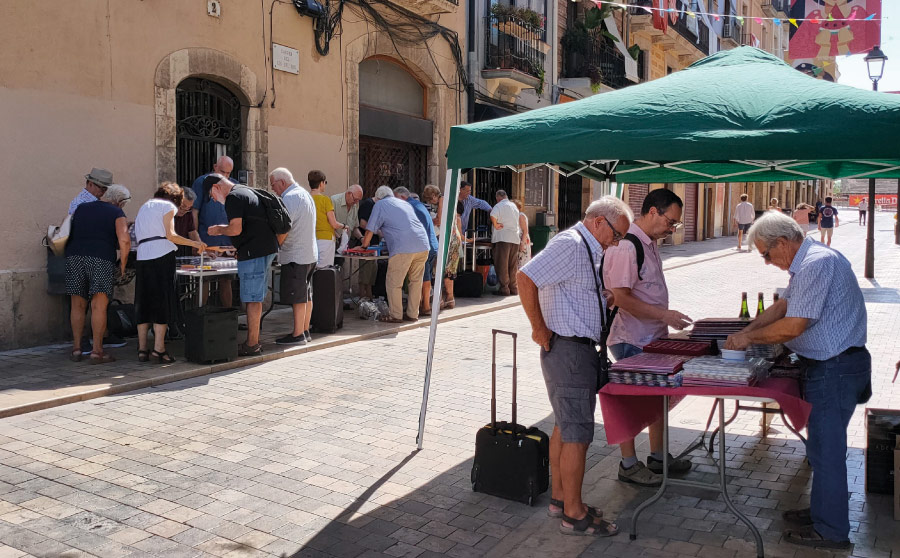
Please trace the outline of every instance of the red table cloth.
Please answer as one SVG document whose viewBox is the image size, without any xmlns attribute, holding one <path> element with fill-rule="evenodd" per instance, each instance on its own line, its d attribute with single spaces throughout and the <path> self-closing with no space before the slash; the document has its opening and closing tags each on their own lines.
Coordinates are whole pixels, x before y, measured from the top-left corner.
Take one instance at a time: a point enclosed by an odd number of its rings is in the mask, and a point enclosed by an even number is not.
<svg viewBox="0 0 900 558">
<path fill-rule="evenodd" d="M 670 395 L 670 409 L 685 396 L 692 395 L 731 397 L 757 397 L 773 399 L 778 403 L 794 428 L 799 431 L 806 426 L 812 406 L 802 399 L 797 381 L 790 378 L 769 378 L 752 387 L 720 387 L 686 386 L 675 388 L 640 386 L 608 383 L 598 393 L 608 445 L 616 445 L 632 439 L 645 428 L 662 418 L 662 395 Z"/>
</svg>

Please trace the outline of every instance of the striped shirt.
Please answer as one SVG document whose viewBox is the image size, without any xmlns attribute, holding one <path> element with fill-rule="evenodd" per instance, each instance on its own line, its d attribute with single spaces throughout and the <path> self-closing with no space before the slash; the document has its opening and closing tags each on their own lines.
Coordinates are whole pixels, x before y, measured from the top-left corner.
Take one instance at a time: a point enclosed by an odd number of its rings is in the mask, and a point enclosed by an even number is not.
<svg viewBox="0 0 900 558">
<path fill-rule="evenodd" d="M 809 323 L 804 333 L 784 344 L 792 351 L 803 357 L 815 360 L 827 360 L 852 347 L 864 346 L 867 339 L 867 315 L 863 295 L 850 263 L 841 253 L 807 237 L 795 256 L 789 270 L 791 278 L 784 295 L 788 302 L 786 317 L 797 317 L 809 319 Z"/>
<path fill-rule="evenodd" d="M 600 279 L 599 273 L 603 249 L 588 229 L 580 222 L 572 227 L 556 235 L 543 250 L 521 269 L 538 287 L 541 312 L 549 329 L 560 336 L 588 337 L 598 342 L 601 338 L 602 319 L 596 286 Z M 584 242 L 585 237 L 594 259 L 593 269 Z M 605 314 L 606 302 L 601 295 L 603 306 Z M 578 232 L 584 233 L 584 239 Z"/>
<path fill-rule="evenodd" d="M 465 229 L 468 230 L 469 224 L 469 218 L 473 209 L 481 209 L 489 212 L 492 211 L 492 206 L 487 202 L 477 198 L 470 194 L 466 199 L 462 200 L 463 206 L 463 211 L 461 215 L 461 221 Z"/>
<path fill-rule="evenodd" d="M 89 203 L 93 202 L 98 201 L 97 197 L 91 193 L 85 188 L 81 190 L 77 196 L 70 202 L 68 214 L 73 215 L 78 206 L 84 203 Z"/>
</svg>

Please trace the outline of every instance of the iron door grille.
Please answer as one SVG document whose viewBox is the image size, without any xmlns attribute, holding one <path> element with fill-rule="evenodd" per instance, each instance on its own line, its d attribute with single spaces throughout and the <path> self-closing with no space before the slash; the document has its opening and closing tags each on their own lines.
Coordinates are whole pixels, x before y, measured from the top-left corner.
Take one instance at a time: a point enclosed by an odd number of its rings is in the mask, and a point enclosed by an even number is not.
<svg viewBox="0 0 900 558">
<path fill-rule="evenodd" d="M 379 186 L 386 185 L 392 189 L 401 186 L 421 195 L 427 180 L 427 151 L 424 146 L 372 137 L 360 136 L 359 161 L 361 183 L 365 197 L 372 197 Z"/>
<path fill-rule="evenodd" d="M 561 176 L 559 180 L 558 227 L 560 231 L 567 229 L 580 221 L 583 214 L 582 209 L 582 177 L 579 175 L 573 175 L 568 177 Z"/>
<path fill-rule="evenodd" d="M 242 110 L 238 98 L 226 88 L 212 81 L 196 78 L 187 78 L 176 89 L 176 181 L 183 186 L 190 186 L 196 177 L 209 172 L 218 157 L 224 155 L 231 157 L 236 165 L 231 175 L 236 178 L 241 164 L 242 138 Z"/>
</svg>

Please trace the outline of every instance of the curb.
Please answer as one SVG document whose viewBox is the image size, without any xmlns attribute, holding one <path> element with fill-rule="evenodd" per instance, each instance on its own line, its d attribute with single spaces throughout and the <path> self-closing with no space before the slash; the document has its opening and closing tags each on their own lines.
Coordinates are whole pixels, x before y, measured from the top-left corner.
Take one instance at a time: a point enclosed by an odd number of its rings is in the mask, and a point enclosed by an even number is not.
<svg viewBox="0 0 900 558">
<path fill-rule="evenodd" d="M 111 379 L 111 385 L 96 386 L 86 385 L 70 386 L 75 392 L 70 395 L 63 395 L 8 408 L 0 409 L 0 419 L 116 394 L 148 388 L 179 381 L 218 373 L 325 349 L 431 326 L 431 320 L 421 320 L 417 322 L 379 330 L 351 337 L 318 343 L 311 346 L 289 348 L 281 352 L 251 357 L 241 357 L 233 361 L 198 367 L 148 378 L 133 380 Z M 450 322 L 510 308 L 521 305 L 517 297 L 515 300 L 487 308 L 479 308 L 444 317 L 438 317 L 438 323 Z"/>
</svg>

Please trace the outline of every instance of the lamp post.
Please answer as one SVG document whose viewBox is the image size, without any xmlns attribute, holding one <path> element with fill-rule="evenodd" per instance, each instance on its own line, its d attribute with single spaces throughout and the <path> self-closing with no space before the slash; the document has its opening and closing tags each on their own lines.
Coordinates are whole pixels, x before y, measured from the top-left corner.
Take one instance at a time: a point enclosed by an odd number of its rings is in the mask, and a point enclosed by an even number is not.
<svg viewBox="0 0 900 558">
<path fill-rule="evenodd" d="M 870 279 L 874 278 L 874 234 L 875 200 L 876 178 L 869 178 L 868 208 L 869 214 L 867 222 L 867 236 L 866 245 L 865 268 L 864 277 Z M 881 50 L 879 46 L 875 46 L 865 57 L 869 77 L 873 84 L 873 91 L 878 91 L 878 81 L 882 78 L 884 67 L 887 57 Z"/>
</svg>

